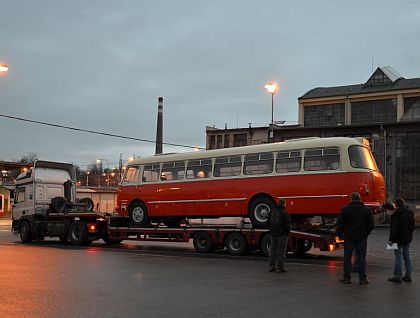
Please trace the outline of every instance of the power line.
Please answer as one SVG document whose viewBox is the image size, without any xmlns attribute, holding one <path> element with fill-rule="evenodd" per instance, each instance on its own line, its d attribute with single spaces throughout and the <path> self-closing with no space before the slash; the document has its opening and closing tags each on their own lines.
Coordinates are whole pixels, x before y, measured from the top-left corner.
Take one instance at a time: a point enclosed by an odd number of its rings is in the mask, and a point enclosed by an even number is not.
<svg viewBox="0 0 420 318">
<path fill-rule="evenodd" d="M 71 130 L 88 133 L 106 136 L 124 139 L 132 140 L 136 141 L 152 143 L 156 144 L 156 141 L 145 139 L 126 136 L 102 132 L 73 127 L 67 126 L 51 123 L 44 122 L 13 116 L 2 114 L 0 114 L 0 117 L 27 122 L 31 123 L 60 128 Z M 204 149 L 204 148 L 187 145 L 173 143 L 163 142 L 162 144 L 193 149 Z"/>
</svg>

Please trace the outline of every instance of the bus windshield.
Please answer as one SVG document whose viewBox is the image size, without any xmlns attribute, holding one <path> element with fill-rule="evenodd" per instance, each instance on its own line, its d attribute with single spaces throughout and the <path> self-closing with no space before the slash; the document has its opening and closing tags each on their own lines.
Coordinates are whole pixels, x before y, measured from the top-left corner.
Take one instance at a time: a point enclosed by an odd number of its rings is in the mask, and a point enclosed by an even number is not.
<svg viewBox="0 0 420 318">
<path fill-rule="evenodd" d="M 349 155 L 351 166 L 355 168 L 360 168 L 372 170 L 377 170 L 377 167 L 375 162 L 370 151 L 366 148 L 362 146 L 354 145 L 349 147 Z"/>
</svg>

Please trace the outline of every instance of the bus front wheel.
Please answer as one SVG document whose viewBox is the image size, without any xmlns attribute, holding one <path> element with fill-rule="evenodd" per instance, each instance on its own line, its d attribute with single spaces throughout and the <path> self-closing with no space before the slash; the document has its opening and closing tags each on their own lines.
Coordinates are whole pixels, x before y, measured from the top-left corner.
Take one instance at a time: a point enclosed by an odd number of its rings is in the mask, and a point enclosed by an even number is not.
<svg viewBox="0 0 420 318">
<path fill-rule="evenodd" d="M 275 202 L 271 199 L 265 197 L 261 197 L 256 199 L 251 203 L 249 211 L 249 217 L 254 227 L 259 228 L 267 228 L 268 224 L 268 216 L 271 211 L 275 208 Z"/>
<path fill-rule="evenodd" d="M 150 223 L 146 206 L 141 202 L 136 202 L 130 206 L 129 213 L 130 224 L 136 227 L 146 226 Z"/>
</svg>

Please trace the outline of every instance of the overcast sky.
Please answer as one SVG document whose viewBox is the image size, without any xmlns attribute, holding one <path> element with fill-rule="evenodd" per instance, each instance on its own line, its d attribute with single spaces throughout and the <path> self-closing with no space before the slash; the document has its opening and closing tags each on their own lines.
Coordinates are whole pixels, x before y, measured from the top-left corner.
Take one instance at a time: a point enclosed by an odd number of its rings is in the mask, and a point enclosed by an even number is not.
<svg viewBox="0 0 420 318">
<path fill-rule="evenodd" d="M 164 141 L 168 142 L 205 147 L 205 125 L 223 128 L 225 123 L 230 127 L 264 126 L 271 121 L 271 97 L 264 89 L 264 83 L 274 80 L 280 84 L 280 92 L 275 95 L 275 120 L 285 120 L 292 124 L 297 121 L 298 107 L 297 98 L 314 87 L 355 84 L 365 82 L 371 74 L 373 53 L 375 66 L 392 66 L 406 78 L 420 77 L 420 1 L 355 1 L 226 1 L 170 1 L 114 1 L 0 0 L 0 63 L 9 64 L 10 72 L 0 75 L 0 113 L 34 120 L 152 140 L 156 138 L 157 96 L 164 96 Z M 26 123 L 0 117 L 0 134 L 2 141 L 0 160 L 18 159 L 31 152 L 36 153 L 40 159 L 73 162 L 83 167 L 103 157 L 116 166 L 120 152 L 126 160 L 130 155 L 145 156 L 154 154 L 154 144 L 100 136 Z M 181 152 L 189 149 L 164 146 L 164 152 Z"/>
</svg>

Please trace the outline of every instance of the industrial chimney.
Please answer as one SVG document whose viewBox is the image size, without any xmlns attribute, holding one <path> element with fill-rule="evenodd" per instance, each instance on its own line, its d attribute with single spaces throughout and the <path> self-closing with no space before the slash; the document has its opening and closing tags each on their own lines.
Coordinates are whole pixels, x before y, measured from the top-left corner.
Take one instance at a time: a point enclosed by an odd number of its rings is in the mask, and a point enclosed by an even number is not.
<svg viewBox="0 0 420 318">
<path fill-rule="evenodd" d="M 156 143 L 155 154 L 162 154 L 163 150 L 163 97 L 158 97 L 158 111 L 157 124 L 156 139 Z"/>
</svg>

